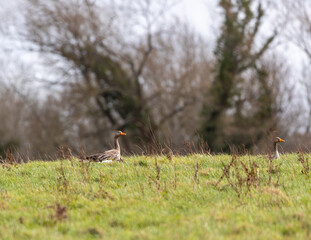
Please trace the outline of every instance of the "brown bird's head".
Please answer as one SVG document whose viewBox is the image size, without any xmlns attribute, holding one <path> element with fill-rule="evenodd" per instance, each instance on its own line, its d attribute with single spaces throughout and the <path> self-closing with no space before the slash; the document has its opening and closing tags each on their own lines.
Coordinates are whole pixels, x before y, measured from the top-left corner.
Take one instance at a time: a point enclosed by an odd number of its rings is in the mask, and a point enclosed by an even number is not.
<svg viewBox="0 0 311 240">
<path fill-rule="evenodd" d="M 281 137 L 276 137 L 275 139 L 275 143 L 284 142 L 286 141 L 280 138 Z"/>
<path fill-rule="evenodd" d="M 127 134 L 121 131 L 117 131 L 115 135 L 115 137 L 125 136 Z"/>
</svg>

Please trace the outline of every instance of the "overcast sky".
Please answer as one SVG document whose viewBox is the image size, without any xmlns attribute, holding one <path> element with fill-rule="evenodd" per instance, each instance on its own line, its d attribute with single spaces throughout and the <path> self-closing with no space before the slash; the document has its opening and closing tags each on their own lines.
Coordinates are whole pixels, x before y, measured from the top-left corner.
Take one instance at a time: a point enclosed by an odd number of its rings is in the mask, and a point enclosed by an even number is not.
<svg viewBox="0 0 311 240">
<path fill-rule="evenodd" d="M 216 27 L 220 20 L 219 11 L 216 10 L 217 0 L 181 0 L 180 3 L 173 8 L 172 14 L 177 15 L 185 22 L 189 22 L 192 27 L 198 32 L 209 39 L 209 42 L 215 42 L 216 38 L 215 32 Z M 0 63 L 8 65 L 7 71 L 11 71 L 10 67 L 15 68 L 14 64 L 18 61 L 23 62 L 27 65 L 31 65 L 36 77 L 40 77 L 40 73 L 44 67 L 39 63 L 40 56 L 33 52 L 26 52 L 22 41 L 12 39 L 8 34 L 0 34 Z M 0 22 L 0 33 L 9 31 L 12 35 L 16 30 L 16 22 L 19 23 L 21 18 L 19 16 L 21 7 L 25 0 L 11 0 L 9 1 L 1 0 L 0 9 L 0 17 L 5 16 L 5 21 Z M 49 69 L 44 69 L 45 74 Z M 9 63 L 13 61 L 13 65 Z M 18 28 L 22 27 L 21 23 L 19 27 Z"/>
<path fill-rule="evenodd" d="M 218 25 L 219 19 L 219 12 L 216 7 L 217 7 L 217 1 L 215 0 L 208 0 L 210 1 L 202 0 L 183 0 L 179 8 L 177 8 L 180 12 L 180 16 L 182 17 L 184 16 L 188 21 L 192 23 L 194 28 L 196 28 L 196 30 L 204 35 L 208 35 L 210 34 L 213 27 L 213 26 Z"/>
<path fill-rule="evenodd" d="M 208 39 L 209 43 L 215 43 L 217 36 L 218 27 L 221 19 L 220 14 L 220 10 L 217 6 L 218 0 L 183 0 L 174 8 L 173 13 L 180 16 L 185 22 L 189 22 L 195 30 Z M 19 59 L 28 62 L 38 58 L 35 53 L 26 52 L 22 50 L 22 43 L 13 41 L 5 36 L 0 38 L 0 59 L 8 59 L 8 56 L 13 55 Z M 8 27 L 7 23 L 14 22 L 18 17 L 18 7 L 26 0 L 1 0 L 0 11 L 0 16 L 5 16 L 5 21 L 0 22 L 0 29 L 9 30 L 14 30 L 14 26 Z M 276 51 L 283 55 L 289 61 L 291 66 L 299 71 L 301 70 L 302 62 L 305 60 L 304 55 L 299 49 L 289 42 L 278 45 Z M 275 14 L 271 13 L 270 9 L 267 9 L 269 21 L 266 21 L 262 31 L 262 36 L 266 37 L 270 35 L 274 28 Z M 280 2 L 279 0 L 275 0 L 274 2 Z"/>
</svg>

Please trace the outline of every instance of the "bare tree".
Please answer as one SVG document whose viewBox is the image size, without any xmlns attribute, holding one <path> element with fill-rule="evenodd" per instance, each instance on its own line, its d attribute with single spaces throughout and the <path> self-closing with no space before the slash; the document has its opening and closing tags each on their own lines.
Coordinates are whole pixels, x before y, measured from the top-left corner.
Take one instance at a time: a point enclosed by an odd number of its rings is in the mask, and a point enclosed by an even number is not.
<svg viewBox="0 0 311 240">
<path fill-rule="evenodd" d="M 74 79 L 66 90 L 77 103 L 87 103 L 87 109 L 83 107 L 97 124 L 97 135 L 105 136 L 106 129 L 128 129 L 131 133 L 132 139 L 139 138 L 150 141 L 153 131 L 156 135 L 165 126 L 173 126 L 169 122 L 189 107 L 199 102 L 197 98 L 202 90 L 200 83 L 204 71 L 202 67 L 197 72 L 203 61 L 207 62 L 206 57 L 197 55 L 201 50 L 202 44 L 198 38 L 194 37 L 195 33 L 185 28 L 178 31 L 177 22 L 175 27 L 164 25 L 165 13 L 174 3 L 164 0 L 155 2 L 146 0 L 124 2 L 120 5 L 117 1 L 111 3 L 105 2 L 83 0 L 79 1 L 59 1 L 48 2 L 39 0 L 30 2 L 30 7 L 27 14 L 27 26 L 26 39 L 37 45 L 42 53 L 48 53 L 66 63 L 64 71 L 72 74 Z"/>
<path fill-rule="evenodd" d="M 311 2 L 303 0 L 291 1 L 293 0 L 288 0 L 284 6 L 283 11 L 284 16 L 286 19 L 290 19 L 285 36 L 288 41 L 295 44 L 304 54 L 305 58 L 301 65 L 302 65 L 301 71 L 302 71 L 300 76 L 296 75 L 297 86 L 298 84 L 300 89 L 299 99 L 298 100 L 301 111 L 300 115 L 304 118 L 300 119 L 299 123 L 296 127 L 298 133 L 304 131 L 305 138 L 308 134 L 310 137 L 311 123 L 311 99 L 310 95 L 311 87 L 311 71 L 309 70 L 311 65 Z M 306 111 L 303 111 L 304 107 Z"/>
<path fill-rule="evenodd" d="M 215 51 L 215 75 L 207 99 L 208 99 L 202 111 L 203 120 L 202 129 L 202 134 L 214 151 L 229 150 L 228 144 L 245 144 L 247 148 L 253 146 L 262 136 L 261 132 L 256 132 L 255 136 L 249 133 L 241 134 L 244 130 L 248 130 L 251 128 L 258 129 L 258 125 L 253 120 L 268 121 L 273 118 L 275 106 L 275 97 L 268 82 L 270 73 L 261 61 L 276 36 L 276 32 L 273 33 L 258 46 L 256 41 L 263 23 L 264 11 L 262 4 L 255 1 L 239 0 L 235 1 L 227 0 L 223 0 L 218 2 L 223 11 L 224 20 L 221 29 L 221 34 L 218 39 Z M 249 74 L 252 74 L 255 79 L 251 86 L 255 88 L 258 96 L 256 101 L 250 101 L 246 96 L 245 87 L 247 84 Z M 234 129 L 239 132 L 233 133 Z"/>
</svg>

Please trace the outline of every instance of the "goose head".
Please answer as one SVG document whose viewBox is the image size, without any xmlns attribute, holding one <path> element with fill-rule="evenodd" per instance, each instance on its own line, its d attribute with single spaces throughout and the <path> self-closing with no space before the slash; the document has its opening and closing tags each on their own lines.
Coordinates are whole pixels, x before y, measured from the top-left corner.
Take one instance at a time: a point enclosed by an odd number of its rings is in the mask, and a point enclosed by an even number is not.
<svg viewBox="0 0 311 240">
<path fill-rule="evenodd" d="M 277 143 L 281 142 L 285 142 L 286 141 L 280 138 L 281 137 L 276 137 L 274 142 Z"/>
<path fill-rule="evenodd" d="M 121 136 L 125 136 L 127 134 L 121 131 L 117 131 L 115 134 L 115 136 L 116 138 Z"/>
</svg>

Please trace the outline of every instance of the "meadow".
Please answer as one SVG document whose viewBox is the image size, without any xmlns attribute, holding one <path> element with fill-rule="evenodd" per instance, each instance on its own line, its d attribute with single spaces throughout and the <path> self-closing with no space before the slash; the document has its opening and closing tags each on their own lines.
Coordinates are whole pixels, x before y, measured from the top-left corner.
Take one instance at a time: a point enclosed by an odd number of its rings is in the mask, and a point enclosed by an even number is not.
<svg viewBox="0 0 311 240">
<path fill-rule="evenodd" d="M 36 161 L 25 163 L 2 163 L 0 171 L 0 239 L 289 239 L 293 238 L 310 239 L 311 221 L 311 188 L 308 161 L 309 155 L 286 154 L 277 160 L 270 160 L 264 156 L 249 156 L 211 155 L 192 154 L 187 156 L 174 156 L 170 159 L 165 156 L 140 156 L 124 157 L 125 163 L 81 163 L 75 159 L 63 159 L 51 162 Z"/>
</svg>

